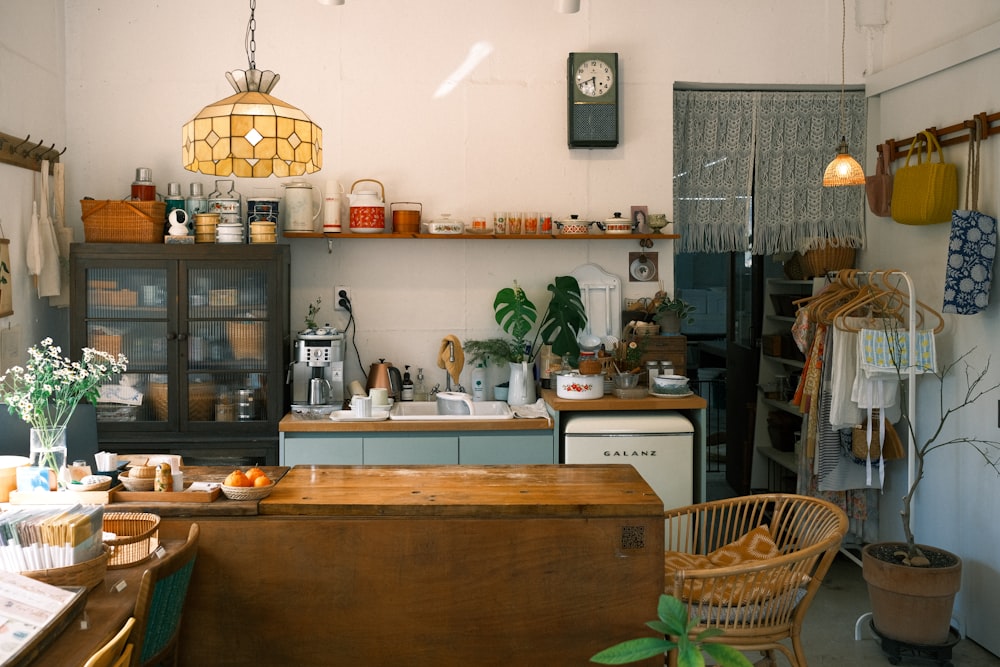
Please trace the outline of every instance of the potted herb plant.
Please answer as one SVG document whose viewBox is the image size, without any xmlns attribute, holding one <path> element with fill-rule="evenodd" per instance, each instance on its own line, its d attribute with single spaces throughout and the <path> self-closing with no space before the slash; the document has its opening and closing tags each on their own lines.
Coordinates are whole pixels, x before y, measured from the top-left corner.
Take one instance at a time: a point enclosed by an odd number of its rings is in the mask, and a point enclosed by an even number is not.
<svg viewBox="0 0 1000 667">
<path fill-rule="evenodd" d="M 675 334 L 680 332 L 682 324 L 692 324 L 694 320 L 691 314 L 696 310 L 694 306 L 679 297 L 675 298 L 660 290 L 654 297 L 654 308 L 653 321 L 660 325 L 661 332 L 667 334 Z"/>
<path fill-rule="evenodd" d="M 939 373 L 927 373 L 938 381 L 940 394 L 938 423 L 927 438 L 918 441 L 912 417 L 904 412 L 902 419 L 913 446 L 913 472 L 902 500 L 901 519 L 906 542 L 883 542 L 866 545 L 862 552 L 863 576 L 868 586 L 874 625 L 880 635 L 912 645 L 941 646 L 948 643 L 953 602 L 961 582 L 961 558 L 945 550 L 917 543 L 911 524 L 911 512 L 914 496 L 926 473 L 927 458 L 931 453 L 955 445 L 969 444 L 981 455 L 989 466 L 1000 474 L 1000 442 L 967 435 L 945 436 L 945 427 L 955 415 L 999 387 L 1000 383 L 988 384 L 989 360 L 981 370 L 973 369 L 966 361 L 971 351 L 962 355 Z M 945 379 L 960 366 L 964 372 L 966 390 L 954 392 L 945 390 Z M 897 373 L 902 387 L 902 370 L 897 362 Z M 947 396 L 955 396 L 950 405 Z"/>
<path fill-rule="evenodd" d="M 514 358 L 510 360 L 511 375 L 508 402 L 513 405 L 533 404 L 535 396 L 533 374 L 528 371 L 542 345 L 552 345 L 553 355 L 579 357 L 577 336 L 587 325 L 587 313 L 581 298 L 579 284 L 573 276 L 558 276 L 547 287 L 552 297 L 539 321 L 537 308 L 515 280 L 511 286 L 500 290 L 493 301 L 495 320 L 507 334 L 511 336 Z M 534 328 L 536 332 L 530 343 L 528 337 Z"/>
</svg>

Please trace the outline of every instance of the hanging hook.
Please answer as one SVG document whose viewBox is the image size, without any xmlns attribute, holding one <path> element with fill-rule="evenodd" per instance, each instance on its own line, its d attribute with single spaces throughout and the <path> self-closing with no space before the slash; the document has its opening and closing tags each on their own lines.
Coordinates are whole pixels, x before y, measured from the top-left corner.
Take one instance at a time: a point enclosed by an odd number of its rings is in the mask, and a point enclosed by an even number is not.
<svg viewBox="0 0 1000 667">
<path fill-rule="evenodd" d="M 30 158 L 31 153 L 32 153 L 44 144 L 44 138 L 34 147 L 30 149 L 23 152 L 22 155 L 26 158 Z"/>
<path fill-rule="evenodd" d="M 36 156 L 33 156 L 34 159 L 41 159 L 50 152 L 54 150 L 54 142 L 50 147 L 44 150 Z M 45 141 L 43 140 L 42 144 Z M 41 146 L 41 144 L 38 145 Z"/>
<path fill-rule="evenodd" d="M 16 146 L 11 148 L 11 152 L 13 153 L 18 151 L 21 147 L 28 143 L 30 139 L 31 134 L 28 134 L 23 142 L 22 142 Z"/>
</svg>

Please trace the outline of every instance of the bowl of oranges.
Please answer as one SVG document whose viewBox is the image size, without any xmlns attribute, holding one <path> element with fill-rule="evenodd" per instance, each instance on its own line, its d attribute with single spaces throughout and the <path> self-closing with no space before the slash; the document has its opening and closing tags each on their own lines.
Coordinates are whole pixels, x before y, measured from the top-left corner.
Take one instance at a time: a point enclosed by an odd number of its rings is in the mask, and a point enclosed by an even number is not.
<svg viewBox="0 0 1000 667">
<path fill-rule="evenodd" d="M 245 472 L 239 469 L 234 470 L 223 480 L 222 491 L 225 496 L 232 500 L 259 500 L 268 496 L 276 484 L 258 467 L 253 467 Z"/>
</svg>

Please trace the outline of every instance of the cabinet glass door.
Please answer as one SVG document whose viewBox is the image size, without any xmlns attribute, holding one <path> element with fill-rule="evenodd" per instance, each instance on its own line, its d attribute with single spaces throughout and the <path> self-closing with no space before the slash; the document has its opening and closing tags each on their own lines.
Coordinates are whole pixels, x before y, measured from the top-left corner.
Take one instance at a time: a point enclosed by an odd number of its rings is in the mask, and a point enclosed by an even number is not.
<svg viewBox="0 0 1000 667">
<path fill-rule="evenodd" d="M 127 372 L 102 389 L 102 400 L 97 407 L 98 421 L 105 422 L 165 421 L 168 417 L 165 379 L 159 386 L 156 379 L 165 377 L 169 362 L 168 337 L 169 317 L 167 305 L 168 275 L 166 268 L 121 268 L 95 267 L 87 270 L 86 346 L 115 355 L 122 353 L 127 357 Z M 142 396 L 142 400 L 133 400 L 137 390 Z"/>
<path fill-rule="evenodd" d="M 268 302 L 268 266 L 251 262 L 212 264 L 191 262 L 184 273 L 182 291 L 187 296 L 181 329 L 187 332 L 187 347 L 181 351 L 188 392 L 187 418 L 188 422 L 256 422 L 269 420 L 270 414 L 267 380 L 267 360 L 269 356 L 268 321 L 273 309 Z"/>
</svg>

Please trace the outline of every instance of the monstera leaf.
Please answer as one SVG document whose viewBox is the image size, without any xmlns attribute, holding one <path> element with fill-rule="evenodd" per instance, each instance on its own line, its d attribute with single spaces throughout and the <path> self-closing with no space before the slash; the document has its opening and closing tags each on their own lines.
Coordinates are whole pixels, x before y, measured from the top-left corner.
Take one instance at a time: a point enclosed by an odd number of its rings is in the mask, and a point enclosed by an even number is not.
<svg viewBox="0 0 1000 667">
<path fill-rule="evenodd" d="M 515 344 L 522 354 L 524 350 L 524 340 L 532 329 L 537 319 L 537 310 L 534 304 L 530 301 L 522 288 L 514 281 L 513 287 L 504 288 L 497 293 L 494 303 L 495 318 L 497 322 L 513 339 Z"/>
<path fill-rule="evenodd" d="M 548 284 L 548 290 L 553 294 L 540 327 L 539 336 L 543 344 L 551 344 L 553 353 L 559 356 L 568 355 L 575 358 L 580 354 L 576 335 L 587 326 L 587 315 L 577 280 L 571 276 L 557 276 L 553 284 Z"/>
</svg>

